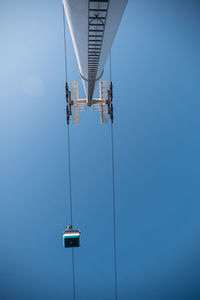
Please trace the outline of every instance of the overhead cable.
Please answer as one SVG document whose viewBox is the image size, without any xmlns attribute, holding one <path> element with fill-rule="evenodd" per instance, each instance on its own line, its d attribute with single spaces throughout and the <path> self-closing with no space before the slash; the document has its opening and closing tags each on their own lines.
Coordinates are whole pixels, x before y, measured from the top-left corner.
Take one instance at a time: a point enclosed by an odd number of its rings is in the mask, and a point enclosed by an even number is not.
<svg viewBox="0 0 200 300">
<path fill-rule="evenodd" d="M 68 165 L 69 183 L 69 189 L 70 207 L 70 214 L 71 224 L 73 228 L 73 215 L 72 196 L 72 189 L 71 170 L 71 161 L 70 142 L 70 131 L 69 124 L 67 125 L 68 129 Z M 67 52 L 66 35 L 65 16 L 64 5 L 63 7 L 63 23 L 64 41 L 64 50 L 65 64 L 65 68 L 66 84 L 67 82 L 68 77 L 67 68 Z M 74 253 L 74 249 L 72 246 L 72 264 L 73 282 L 73 298 L 74 300 L 76 299 L 76 295 L 75 278 L 75 272 Z"/>
<path fill-rule="evenodd" d="M 114 276 L 115 294 L 115 299 L 117 300 L 117 257 L 116 240 L 116 210 L 115 191 L 115 179 L 114 175 L 115 171 L 114 166 L 115 168 L 114 161 L 114 146 L 113 127 L 113 120 L 111 120 L 111 146 L 112 164 L 112 193 L 113 211 L 113 239 L 114 261 Z M 112 80 L 112 64 L 111 49 L 110 52 L 110 83 Z"/>
</svg>

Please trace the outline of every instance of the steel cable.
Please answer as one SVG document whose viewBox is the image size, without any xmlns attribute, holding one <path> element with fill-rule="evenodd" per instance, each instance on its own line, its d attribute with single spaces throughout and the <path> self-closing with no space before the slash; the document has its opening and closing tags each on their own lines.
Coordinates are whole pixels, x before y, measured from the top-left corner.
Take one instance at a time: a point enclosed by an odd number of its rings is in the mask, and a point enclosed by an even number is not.
<svg viewBox="0 0 200 300">
<path fill-rule="evenodd" d="M 70 207 L 70 216 L 72 228 L 73 228 L 73 215 L 72 196 L 72 189 L 71 170 L 71 161 L 70 142 L 70 131 L 69 124 L 67 125 L 68 129 L 68 163 L 69 181 L 69 189 Z M 65 16 L 64 5 L 63 7 L 63 25 L 64 31 L 63 29 L 64 35 L 64 47 L 65 65 L 65 69 L 66 83 L 67 81 L 68 76 L 67 71 L 67 54 L 66 35 L 66 31 L 65 20 Z M 73 299 L 75 300 L 76 298 L 75 279 L 75 273 L 74 254 L 74 249 L 72 246 L 72 264 L 73 282 Z"/>
<path fill-rule="evenodd" d="M 114 264 L 115 288 L 115 299 L 117 300 L 117 257 L 116 240 L 116 209 L 115 192 L 115 185 L 114 168 L 114 146 L 113 129 L 113 124 L 111 121 L 111 136 L 112 154 L 112 191 L 113 209 L 113 239 L 114 245 L 113 243 L 114 253 Z"/>
<path fill-rule="evenodd" d="M 115 168 L 114 161 L 114 146 L 113 127 L 113 123 L 111 119 L 111 145 L 112 163 L 112 192 L 113 210 L 113 240 L 114 258 L 114 276 L 115 294 L 115 299 L 117 300 L 117 257 L 116 240 L 116 210 L 115 191 L 115 183 L 114 170 L 115 172 L 114 166 Z M 112 64 L 111 49 L 110 52 L 110 83 L 112 80 Z"/>
<path fill-rule="evenodd" d="M 111 66 L 112 68 L 112 63 L 111 50 L 110 51 L 110 81 L 112 81 L 112 71 Z"/>
<path fill-rule="evenodd" d="M 63 25 L 64 31 L 63 29 L 64 39 L 64 49 L 65 65 L 65 71 L 66 83 L 68 78 L 67 74 L 68 76 L 67 71 L 67 51 L 66 47 L 67 49 L 66 44 L 66 32 L 65 19 L 65 15 L 64 4 L 63 6 Z"/>
<path fill-rule="evenodd" d="M 73 229 L 73 214 L 72 197 L 72 191 L 71 168 L 71 160 L 70 143 L 70 135 L 69 124 L 67 125 L 68 129 L 68 162 L 69 180 L 69 189 L 70 203 L 71 223 Z M 76 298 L 75 281 L 75 274 L 74 257 L 74 249 L 72 246 L 72 263 L 73 281 L 73 299 L 75 300 Z"/>
</svg>

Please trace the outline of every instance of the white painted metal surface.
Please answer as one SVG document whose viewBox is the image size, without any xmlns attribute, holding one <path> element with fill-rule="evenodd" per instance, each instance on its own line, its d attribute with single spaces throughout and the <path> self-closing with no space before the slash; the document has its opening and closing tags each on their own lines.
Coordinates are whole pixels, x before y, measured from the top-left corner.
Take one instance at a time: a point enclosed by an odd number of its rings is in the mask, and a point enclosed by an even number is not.
<svg viewBox="0 0 200 300">
<path fill-rule="evenodd" d="M 80 73 L 81 74 L 86 95 L 88 105 L 92 104 L 93 95 L 96 84 L 102 72 L 119 25 L 128 0 L 98 0 L 63 0 L 63 3 L 73 43 L 77 59 Z"/>
</svg>

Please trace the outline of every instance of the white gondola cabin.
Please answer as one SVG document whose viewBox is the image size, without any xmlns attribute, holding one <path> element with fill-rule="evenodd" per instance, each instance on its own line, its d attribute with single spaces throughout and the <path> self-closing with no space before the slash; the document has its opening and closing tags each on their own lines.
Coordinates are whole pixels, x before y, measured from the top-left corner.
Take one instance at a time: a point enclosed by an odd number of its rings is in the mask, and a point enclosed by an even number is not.
<svg viewBox="0 0 200 300">
<path fill-rule="evenodd" d="M 65 248 L 72 247 L 80 247 L 80 231 L 78 230 L 69 230 L 68 227 L 67 227 L 63 234 L 63 244 Z"/>
</svg>

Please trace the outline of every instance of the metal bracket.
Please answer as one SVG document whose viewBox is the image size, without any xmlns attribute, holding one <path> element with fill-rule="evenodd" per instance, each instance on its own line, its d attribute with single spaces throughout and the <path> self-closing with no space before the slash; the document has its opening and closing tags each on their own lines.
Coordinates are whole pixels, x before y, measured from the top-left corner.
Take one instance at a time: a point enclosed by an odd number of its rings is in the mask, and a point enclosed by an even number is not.
<svg viewBox="0 0 200 300">
<path fill-rule="evenodd" d="M 67 124 L 69 124 L 70 119 L 70 115 L 72 115 L 71 106 L 72 105 L 71 100 L 71 93 L 68 87 L 68 83 L 66 82 L 65 88 L 66 94 L 66 116 Z"/>
<path fill-rule="evenodd" d="M 72 225 L 70 224 L 66 227 L 66 231 L 70 231 L 68 230 L 72 229 Z"/>
<path fill-rule="evenodd" d="M 110 116 L 111 123 L 113 123 L 113 106 L 112 102 L 113 98 L 113 85 L 111 80 L 110 82 L 110 86 L 108 92 L 108 103 L 109 101 L 108 106 L 108 113 Z"/>
<path fill-rule="evenodd" d="M 101 123 L 106 124 L 107 122 L 107 115 L 110 115 L 110 119 L 112 124 L 113 122 L 113 106 L 112 102 L 113 98 L 113 86 L 112 81 L 110 81 L 109 90 L 107 90 L 107 83 L 106 81 L 102 81 L 101 83 L 100 81 L 100 98 L 93 99 L 92 104 L 93 110 L 95 110 L 100 111 L 101 115 Z M 72 116 L 72 123 L 75 124 L 79 124 L 79 111 L 84 110 L 85 110 L 87 104 L 87 100 L 85 99 L 79 99 L 78 96 L 78 87 L 76 87 L 74 95 L 73 87 L 71 84 L 72 91 L 69 90 L 68 84 L 67 81 L 65 87 L 66 93 L 66 116 L 67 124 L 69 125 L 70 120 L 70 116 Z"/>
</svg>

